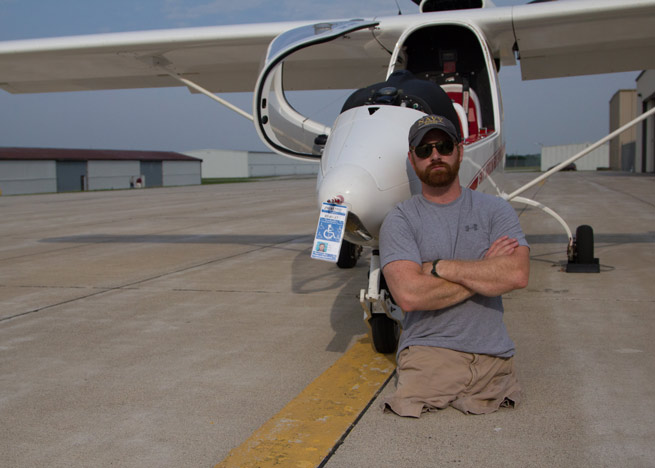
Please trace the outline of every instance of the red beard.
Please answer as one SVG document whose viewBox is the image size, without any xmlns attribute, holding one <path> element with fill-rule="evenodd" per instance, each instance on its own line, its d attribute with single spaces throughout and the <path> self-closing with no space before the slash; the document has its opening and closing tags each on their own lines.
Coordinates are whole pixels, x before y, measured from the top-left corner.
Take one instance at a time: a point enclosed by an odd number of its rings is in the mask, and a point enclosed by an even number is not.
<svg viewBox="0 0 655 468">
<path fill-rule="evenodd" d="M 417 174 L 420 180 L 430 187 L 446 187 L 453 183 L 458 174 L 460 165 L 459 158 L 456 158 L 452 166 L 442 161 L 435 162 Z"/>
</svg>

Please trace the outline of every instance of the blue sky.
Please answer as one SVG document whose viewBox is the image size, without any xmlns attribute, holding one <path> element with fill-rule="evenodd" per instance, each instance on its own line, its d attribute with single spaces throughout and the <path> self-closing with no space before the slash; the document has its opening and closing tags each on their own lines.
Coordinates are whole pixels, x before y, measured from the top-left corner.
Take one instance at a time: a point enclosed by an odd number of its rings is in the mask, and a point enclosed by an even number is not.
<svg viewBox="0 0 655 468">
<path fill-rule="evenodd" d="M 184 87 L 167 89 L 12 95 L 0 90 L 0 146 L 141 149 L 182 151 L 208 148 L 264 150 L 251 123 L 203 96 L 190 94 Z M 398 5 L 404 13 L 417 13 L 418 7 L 409 0 L 320 0 L 250 0 L 246 1 L 208 0 L 0 0 L 0 40 L 171 28 L 280 21 L 381 16 L 398 14 Z M 595 141 L 609 132 L 609 101 L 617 90 L 634 88 L 638 72 L 521 82 L 519 66 L 502 68 L 500 76 L 505 112 L 505 133 L 508 153 L 538 153 L 541 146 Z M 248 92 L 222 96 L 251 113 L 251 96 Z M 518 5 L 527 2 L 515 0 L 494 0 L 497 6 Z M 338 107 L 347 94 L 334 93 L 327 96 Z"/>
</svg>

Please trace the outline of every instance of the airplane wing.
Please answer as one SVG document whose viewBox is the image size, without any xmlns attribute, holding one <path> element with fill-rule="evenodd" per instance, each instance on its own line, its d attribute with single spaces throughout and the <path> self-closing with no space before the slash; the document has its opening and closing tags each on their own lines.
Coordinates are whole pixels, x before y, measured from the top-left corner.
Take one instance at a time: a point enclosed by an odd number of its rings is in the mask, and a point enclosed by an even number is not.
<svg viewBox="0 0 655 468">
<path fill-rule="evenodd" d="M 481 29 L 496 60 L 505 65 L 515 64 L 515 51 L 519 56 L 524 79 L 531 79 L 636 70 L 655 68 L 655 0 L 572 0 L 504 7 L 417 14 L 375 19 L 375 26 L 363 21 L 363 29 L 351 31 L 335 40 L 319 44 L 288 59 L 288 66 L 294 69 L 295 81 L 285 84 L 285 89 L 355 89 L 385 79 L 394 47 L 406 28 L 447 22 L 468 24 Z M 268 49 L 271 42 L 281 34 L 314 27 L 317 35 L 339 23 L 324 20 L 315 22 L 275 23 L 225 26 L 0 42 L 0 88 L 11 93 L 28 93 L 180 86 L 168 71 L 190 80 L 213 92 L 253 91 L 260 70 L 276 51 Z"/>
<path fill-rule="evenodd" d="M 593 0 L 595 1 L 556 2 L 533 4 L 513 7 L 513 27 L 520 60 L 522 77 L 527 80 L 534 79 L 629 71 L 655 68 L 655 4 L 654 0 L 624 1 Z"/>
<path fill-rule="evenodd" d="M 276 55 L 275 44 L 290 45 L 299 31 L 306 37 L 308 28 L 316 36 L 338 29 L 343 24 L 361 23 L 365 31 L 356 31 L 329 44 L 321 45 L 309 54 L 301 54 L 288 62 L 297 78 L 287 89 L 345 89 L 362 86 L 384 78 L 390 53 L 379 45 L 369 26 L 378 23 L 361 20 L 349 21 L 268 23 L 126 33 L 119 33 L 0 42 L 0 88 L 13 94 L 181 86 L 166 71 L 171 72 L 212 92 L 237 92 L 252 91 L 267 55 Z"/>
<path fill-rule="evenodd" d="M 214 92 L 251 91 L 269 44 L 276 36 L 300 25 L 295 23 L 263 24 L 106 34 L 0 42 L 0 87 L 11 93 L 26 93 L 162 87 L 178 86 L 181 84 L 162 72 L 158 65 L 165 64 L 172 70 L 194 80 Z"/>
</svg>

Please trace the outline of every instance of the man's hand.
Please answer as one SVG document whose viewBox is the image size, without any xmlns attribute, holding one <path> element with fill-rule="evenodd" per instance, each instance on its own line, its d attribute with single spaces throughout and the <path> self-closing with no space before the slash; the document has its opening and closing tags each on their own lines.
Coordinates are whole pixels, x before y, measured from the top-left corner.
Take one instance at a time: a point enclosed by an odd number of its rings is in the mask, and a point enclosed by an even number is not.
<svg viewBox="0 0 655 468">
<path fill-rule="evenodd" d="M 476 261 L 444 260 L 438 263 L 438 273 L 441 278 L 462 285 L 471 290 L 485 296 L 497 296 L 513 290 L 523 288 L 527 286 L 529 275 L 529 248 L 525 246 L 520 246 L 516 239 L 507 236 L 503 236 L 492 243 L 482 259 Z"/>
<path fill-rule="evenodd" d="M 519 243 L 517 239 L 506 236 L 502 236 L 493 242 L 483 257 L 486 259 L 503 256 L 507 256 L 512 255 L 517 247 L 519 247 Z M 433 267 L 432 262 L 426 262 L 422 264 L 422 270 L 423 274 L 431 274 L 432 268 Z"/>
<path fill-rule="evenodd" d="M 529 248 L 519 245 L 517 240 L 508 236 L 503 236 L 492 243 L 482 259 L 475 261 L 441 260 L 438 265 L 440 279 L 431 274 L 432 262 L 426 262 L 419 266 L 413 262 L 400 260 L 387 264 L 384 269 L 384 274 L 391 292 L 398 305 L 406 312 L 417 310 L 438 310 L 459 303 L 477 293 L 487 296 L 496 296 L 527 285 L 529 270 Z"/>
<path fill-rule="evenodd" d="M 503 236 L 498 239 L 494 241 L 487 251 L 484 256 L 485 259 L 497 257 L 502 256 L 512 255 L 515 250 L 519 245 L 517 239 L 507 236 Z"/>
<path fill-rule="evenodd" d="M 426 263 L 420 266 L 413 262 L 405 260 L 398 260 L 385 265 L 383 272 L 391 293 L 396 303 L 405 312 L 411 312 L 417 310 L 439 310 L 459 303 L 473 296 L 473 291 L 459 284 L 453 283 L 444 279 L 434 277 L 430 272 L 433 263 Z"/>
</svg>

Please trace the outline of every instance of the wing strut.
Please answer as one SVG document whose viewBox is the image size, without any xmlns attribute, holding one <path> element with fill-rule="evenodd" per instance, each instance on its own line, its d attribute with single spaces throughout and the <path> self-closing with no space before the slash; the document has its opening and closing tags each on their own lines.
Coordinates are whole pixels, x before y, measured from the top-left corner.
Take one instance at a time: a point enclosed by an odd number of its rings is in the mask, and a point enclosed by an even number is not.
<svg viewBox="0 0 655 468">
<path fill-rule="evenodd" d="M 181 82 L 187 86 L 194 89 L 212 99 L 223 105 L 229 109 L 246 118 L 253 122 L 253 116 L 227 101 L 217 96 L 213 93 L 190 80 L 182 77 L 178 74 L 169 70 L 165 67 L 161 65 L 158 65 L 159 68 L 174 79 Z"/>
<path fill-rule="evenodd" d="M 569 272 L 599 272 L 598 259 L 587 259 L 592 261 L 585 263 L 577 259 L 580 255 L 581 248 L 587 253 L 590 243 L 593 250 L 593 232 L 590 226 L 580 226 L 576 232 L 577 234 L 582 228 L 585 235 L 584 239 L 575 239 L 570 229 L 564 219 L 551 209 L 534 200 L 519 196 L 520 194 L 559 171 L 563 168 L 594 150 L 603 144 L 645 119 L 655 114 L 655 108 L 653 108 L 634 119 L 587 148 L 561 163 L 510 194 L 502 194 L 501 197 L 507 200 L 525 204 L 539 208 L 556 219 L 565 230 L 569 239 L 567 249 L 569 260 L 566 271 Z"/>
</svg>

